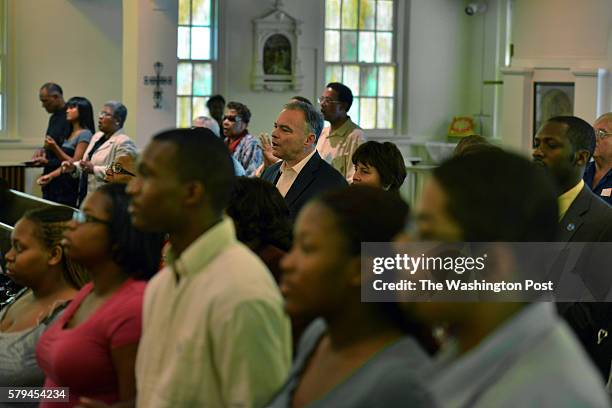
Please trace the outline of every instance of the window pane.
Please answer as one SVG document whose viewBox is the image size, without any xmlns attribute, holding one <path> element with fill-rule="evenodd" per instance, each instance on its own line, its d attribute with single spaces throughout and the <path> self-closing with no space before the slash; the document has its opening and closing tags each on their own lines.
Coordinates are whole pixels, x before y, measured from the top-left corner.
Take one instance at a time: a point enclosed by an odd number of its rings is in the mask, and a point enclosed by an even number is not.
<svg viewBox="0 0 612 408">
<path fill-rule="evenodd" d="M 210 25 L 211 4 L 211 0 L 192 0 L 192 13 L 193 11 L 192 24 L 195 25 Z"/>
<path fill-rule="evenodd" d="M 178 63 L 177 68 L 177 95 L 191 95 L 192 83 L 192 64 L 187 62 L 188 63 Z"/>
<path fill-rule="evenodd" d="M 342 29 L 357 29 L 357 0 L 342 0 Z"/>
<path fill-rule="evenodd" d="M 325 35 L 325 60 L 334 62 L 339 61 L 340 47 L 339 42 L 340 44 L 340 35 L 339 31 L 334 31 L 326 30 Z"/>
<path fill-rule="evenodd" d="M 348 114 L 351 118 L 352 121 L 358 124 L 360 123 L 359 106 L 360 108 L 360 99 L 358 98 L 354 98 L 353 103 L 350 108 Z"/>
<path fill-rule="evenodd" d="M 392 61 L 392 33 L 377 33 L 376 36 L 377 37 L 376 44 L 376 62 L 383 63 Z"/>
<path fill-rule="evenodd" d="M 376 98 L 360 98 L 360 127 L 367 129 L 371 129 L 375 128 L 376 124 Z"/>
<path fill-rule="evenodd" d="M 357 32 L 351 31 L 342 31 L 342 62 L 353 62 L 357 61 Z"/>
<path fill-rule="evenodd" d="M 379 71 L 378 96 L 394 97 L 394 92 L 395 68 L 392 66 L 380 66 Z"/>
<path fill-rule="evenodd" d="M 379 98 L 378 103 L 377 128 L 384 129 L 393 129 L 393 99 L 389 98 Z"/>
<path fill-rule="evenodd" d="M 359 62 L 374 62 L 375 44 L 375 32 L 359 32 Z"/>
<path fill-rule="evenodd" d="M 359 28 L 362 29 L 371 30 L 375 29 L 375 23 L 376 1 L 374 0 L 360 0 L 359 23 Z"/>
<path fill-rule="evenodd" d="M 192 49 L 191 58 L 194 59 L 210 59 L 210 28 L 197 27 L 193 27 L 191 33 L 191 45 Z"/>
<path fill-rule="evenodd" d="M 377 21 L 377 30 L 384 30 L 393 31 L 393 2 L 388 0 L 378 0 Z"/>
<path fill-rule="evenodd" d="M 330 65 L 326 67 L 325 80 L 326 83 L 335 82 L 342 82 L 342 66 L 340 65 Z"/>
<path fill-rule="evenodd" d="M 179 0 L 179 24 L 182 25 L 189 25 L 190 23 L 190 6 L 191 0 Z"/>
<path fill-rule="evenodd" d="M 177 127 L 191 127 L 191 97 L 177 97 Z"/>
<path fill-rule="evenodd" d="M 376 96 L 377 86 L 377 66 L 362 66 L 360 72 L 360 86 L 361 96 Z"/>
<path fill-rule="evenodd" d="M 360 93 L 359 80 L 360 82 L 360 67 L 357 65 L 348 65 L 343 67 L 343 82 L 346 86 L 350 88 L 354 96 L 358 96 Z"/>
<path fill-rule="evenodd" d="M 206 106 L 206 102 L 207 102 L 209 98 L 207 96 L 206 98 L 200 97 L 194 97 L 193 99 L 192 116 L 192 120 L 197 117 L 200 116 L 210 116 L 209 112 Z"/>
<path fill-rule="evenodd" d="M 190 59 L 190 29 L 187 27 L 178 27 L 178 35 L 177 54 L 178 59 Z"/>
<path fill-rule="evenodd" d="M 208 63 L 204 64 L 194 64 L 194 72 L 193 95 L 203 96 L 211 95 L 212 91 L 212 69 L 211 64 Z"/>
<path fill-rule="evenodd" d="M 326 0 L 326 13 L 325 28 L 329 28 L 338 29 L 340 28 L 340 0 Z"/>
</svg>

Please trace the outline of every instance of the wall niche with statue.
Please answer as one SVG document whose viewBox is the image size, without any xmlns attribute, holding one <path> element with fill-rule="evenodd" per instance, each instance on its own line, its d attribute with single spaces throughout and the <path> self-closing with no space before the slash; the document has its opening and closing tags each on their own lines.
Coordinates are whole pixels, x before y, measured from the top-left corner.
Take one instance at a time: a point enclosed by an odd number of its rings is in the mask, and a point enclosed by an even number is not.
<svg viewBox="0 0 612 408">
<path fill-rule="evenodd" d="M 300 61 L 298 55 L 298 44 L 301 22 L 291 16 L 282 9 L 282 2 L 277 0 L 274 7 L 273 11 L 260 18 L 254 20 L 254 56 L 252 86 L 254 90 L 264 90 L 280 92 L 290 90 L 301 90 L 303 76 L 300 70 Z"/>
</svg>

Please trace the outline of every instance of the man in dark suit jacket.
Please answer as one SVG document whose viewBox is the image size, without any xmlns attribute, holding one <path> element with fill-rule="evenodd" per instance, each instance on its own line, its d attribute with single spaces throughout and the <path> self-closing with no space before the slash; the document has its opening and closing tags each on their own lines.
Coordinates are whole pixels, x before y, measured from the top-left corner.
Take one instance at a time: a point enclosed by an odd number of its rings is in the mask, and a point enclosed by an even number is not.
<svg viewBox="0 0 612 408">
<path fill-rule="evenodd" d="M 559 223 L 557 239 L 563 242 L 612 242 L 612 207 L 596 195 L 585 185 L 580 190 L 578 194 Z"/>
<path fill-rule="evenodd" d="M 341 174 L 319 156 L 316 150 L 316 143 L 323 127 L 323 120 L 320 114 L 310 105 L 300 102 L 293 102 L 286 105 L 277 118 L 272 135 L 272 149 L 274 156 L 283 159 L 264 171 L 262 175 L 263 179 L 275 185 L 283 196 L 290 210 L 292 218 L 295 219 L 299 211 L 307 201 L 316 195 L 324 191 L 347 186 L 347 182 Z"/>
<path fill-rule="evenodd" d="M 575 117 L 555 117 L 546 122 L 535 137 L 534 161 L 546 167 L 555 179 L 559 188 L 559 199 L 560 221 L 557 232 L 557 242 L 612 242 L 612 207 L 591 192 L 589 188 L 582 180 L 582 175 L 595 147 L 595 134 L 593 129 L 587 122 Z M 612 304 L 603 302 L 583 303 L 558 303 L 558 310 L 573 329 L 606 381 L 608 380 L 612 357 Z M 604 299 L 612 284 L 612 278 L 607 278 L 610 267 L 607 263 L 608 256 L 604 247 L 596 245 L 586 245 L 578 260 L 575 269 L 588 289 L 598 298 Z M 581 274 L 581 270 L 590 272 Z"/>
</svg>

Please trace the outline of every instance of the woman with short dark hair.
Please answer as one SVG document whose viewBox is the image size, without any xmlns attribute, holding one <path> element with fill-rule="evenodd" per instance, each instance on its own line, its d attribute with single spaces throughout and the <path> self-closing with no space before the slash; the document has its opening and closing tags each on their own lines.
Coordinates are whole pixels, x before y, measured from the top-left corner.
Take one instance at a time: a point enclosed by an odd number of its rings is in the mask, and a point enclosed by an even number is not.
<svg viewBox="0 0 612 408">
<path fill-rule="evenodd" d="M 368 141 L 357 148 L 351 158 L 355 168 L 355 173 L 353 177 L 353 184 L 364 184 L 394 192 L 398 192 L 406 177 L 406 169 L 403 157 L 396 145 L 390 142 L 386 142 L 382 143 L 374 141 Z"/>
</svg>

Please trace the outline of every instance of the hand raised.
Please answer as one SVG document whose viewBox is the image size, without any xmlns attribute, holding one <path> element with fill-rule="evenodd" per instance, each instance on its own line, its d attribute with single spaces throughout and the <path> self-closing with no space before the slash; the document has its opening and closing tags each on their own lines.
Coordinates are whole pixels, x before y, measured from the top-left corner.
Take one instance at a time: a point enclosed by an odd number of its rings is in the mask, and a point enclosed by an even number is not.
<svg viewBox="0 0 612 408">
<path fill-rule="evenodd" d="M 262 151 L 264 160 L 264 167 L 268 167 L 279 161 L 280 159 L 274 156 L 273 152 L 272 141 L 270 135 L 266 133 L 261 133 L 259 137 L 260 144 L 259 145 Z"/>
</svg>

